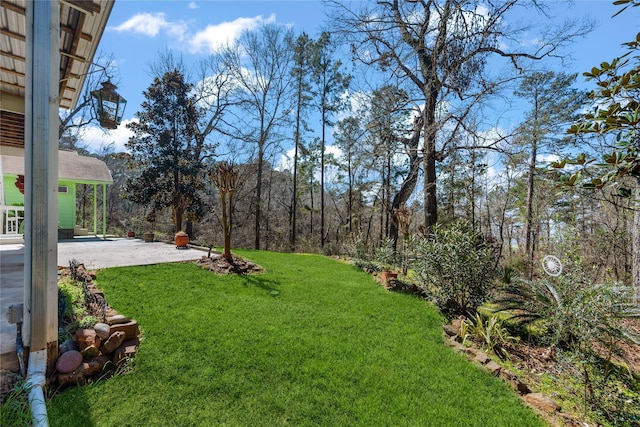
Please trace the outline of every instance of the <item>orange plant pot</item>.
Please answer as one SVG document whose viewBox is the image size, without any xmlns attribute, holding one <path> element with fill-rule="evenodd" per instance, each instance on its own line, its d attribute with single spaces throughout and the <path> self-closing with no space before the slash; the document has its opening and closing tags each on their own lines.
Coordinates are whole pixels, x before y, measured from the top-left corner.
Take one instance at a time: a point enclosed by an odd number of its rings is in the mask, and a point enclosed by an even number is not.
<svg viewBox="0 0 640 427">
<path fill-rule="evenodd" d="M 189 236 L 185 233 L 177 233 L 174 237 L 174 241 L 176 245 L 177 248 L 186 248 L 189 242 Z"/>
</svg>

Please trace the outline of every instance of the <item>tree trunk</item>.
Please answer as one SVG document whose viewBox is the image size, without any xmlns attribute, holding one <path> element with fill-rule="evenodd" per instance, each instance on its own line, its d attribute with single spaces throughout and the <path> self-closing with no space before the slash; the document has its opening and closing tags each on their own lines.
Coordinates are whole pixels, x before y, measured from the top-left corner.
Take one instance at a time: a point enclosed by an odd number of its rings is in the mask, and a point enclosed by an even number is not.
<svg viewBox="0 0 640 427">
<path fill-rule="evenodd" d="M 260 249 L 260 230 L 261 210 L 262 188 L 263 156 L 264 158 L 263 145 L 262 140 L 259 145 L 257 178 L 256 189 L 255 221 L 254 234 L 255 237 L 254 246 L 255 249 Z"/>
<path fill-rule="evenodd" d="M 632 235 L 633 239 L 632 246 L 632 282 L 634 289 L 634 302 L 636 305 L 640 305 L 640 203 L 636 203 L 633 220 Z M 637 180 L 636 187 L 636 200 L 640 200 L 640 179 Z"/>
<path fill-rule="evenodd" d="M 409 159 L 410 167 L 409 172 L 402 183 L 400 189 L 394 196 L 391 207 L 391 211 L 394 212 L 406 204 L 414 190 L 418 180 L 421 161 L 418 151 L 418 147 L 421 133 L 424 122 L 423 116 L 419 116 L 414 119 L 413 133 L 408 143 L 409 147 Z M 394 248 L 397 243 L 398 235 L 398 225 L 396 221 L 391 221 L 390 236 L 394 243 Z"/>
<path fill-rule="evenodd" d="M 424 204 L 424 225 L 428 233 L 437 222 L 438 216 L 436 185 L 437 181 L 436 164 L 436 119 L 435 117 L 438 89 L 434 87 L 427 92 L 424 116 L 424 122 L 425 130 L 423 152 L 424 184 L 423 200 Z"/>
<path fill-rule="evenodd" d="M 531 156 L 529 165 L 527 191 L 525 229 L 525 253 L 527 261 L 527 277 L 532 280 L 533 274 L 534 248 L 533 236 L 534 232 L 533 228 L 533 209 L 534 187 L 534 180 L 537 151 L 537 141 L 535 136 L 532 141 L 531 152 Z"/>
</svg>

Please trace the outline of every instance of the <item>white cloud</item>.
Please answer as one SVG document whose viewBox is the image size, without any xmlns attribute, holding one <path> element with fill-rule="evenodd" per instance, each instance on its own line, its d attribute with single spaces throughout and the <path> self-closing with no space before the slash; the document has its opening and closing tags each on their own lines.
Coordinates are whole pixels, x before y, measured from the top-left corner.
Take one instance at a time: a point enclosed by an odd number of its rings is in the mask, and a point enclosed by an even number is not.
<svg viewBox="0 0 640 427">
<path fill-rule="evenodd" d="M 194 10 L 199 8 L 200 7 L 196 4 L 197 3 L 192 1 L 192 2 L 189 3 L 188 8 Z"/>
<path fill-rule="evenodd" d="M 126 128 L 127 124 L 134 121 L 138 121 L 138 119 L 132 119 L 128 120 L 125 120 L 119 125 L 117 129 L 106 131 L 98 126 L 87 126 L 81 129 L 81 141 L 86 144 L 87 144 L 89 151 L 98 152 L 103 147 L 113 143 L 116 152 L 127 151 L 125 148 L 125 144 L 133 134 L 130 130 Z"/>
<path fill-rule="evenodd" d="M 223 47 L 228 43 L 233 43 L 245 31 L 254 29 L 262 25 L 275 22 L 275 13 L 266 18 L 260 15 L 250 18 L 241 17 L 231 21 L 223 22 L 219 24 L 207 26 L 204 30 L 199 31 L 192 36 L 188 41 L 190 53 L 212 53 L 217 51 Z"/>
<path fill-rule="evenodd" d="M 253 30 L 262 25 L 276 21 L 276 15 L 272 14 L 266 18 L 262 15 L 251 17 L 243 17 L 213 25 L 209 25 L 205 28 L 194 33 L 189 33 L 189 26 L 184 22 L 179 21 L 173 22 L 167 19 L 165 13 L 139 13 L 119 25 L 108 28 L 111 30 L 123 33 L 134 33 L 152 37 L 165 33 L 179 43 L 179 47 L 187 48 L 191 54 L 202 53 L 214 53 L 227 44 L 235 42 L 244 31 Z M 192 9 L 199 8 L 195 2 L 191 2 L 188 7 Z"/>
<path fill-rule="evenodd" d="M 159 13 L 153 14 L 149 13 L 139 13 L 130 18 L 126 21 L 119 25 L 114 27 L 109 28 L 118 32 L 130 32 L 137 33 L 152 37 L 157 36 L 161 30 L 171 27 L 173 25 L 165 19 L 165 13 Z"/>
</svg>

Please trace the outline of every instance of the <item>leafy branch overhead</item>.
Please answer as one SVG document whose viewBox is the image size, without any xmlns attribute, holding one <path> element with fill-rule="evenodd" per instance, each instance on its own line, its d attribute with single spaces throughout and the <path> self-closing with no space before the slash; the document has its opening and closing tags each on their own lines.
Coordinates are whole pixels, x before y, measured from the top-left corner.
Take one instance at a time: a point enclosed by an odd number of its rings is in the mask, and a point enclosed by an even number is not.
<svg viewBox="0 0 640 427">
<path fill-rule="evenodd" d="M 602 154 L 602 158 L 600 162 L 583 154 L 578 155 L 575 159 L 566 159 L 550 164 L 553 169 L 563 169 L 567 164 L 580 166 L 573 174 L 562 176 L 562 186 L 573 187 L 579 183 L 586 189 L 602 189 L 608 185 L 618 187 L 618 195 L 629 198 L 633 193 L 632 188 L 623 179 L 627 175 L 640 180 L 640 32 L 633 41 L 624 44 L 628 50 L 625 54 L 608 62 L 602 62 L 599 67 L 594 67 L 588 72 L 582 73 L 587 79 L 595 82 L 597 87 L 588 94 L 594 107 L 568 129 L 568 133 L 582 137 L 599 135 L 605 137 L 614 136 L 613 140 Z M 634 6 L 640 6 L 640 2 L 615 2 L 621 4 L 629 3 Z"/>
</svg>

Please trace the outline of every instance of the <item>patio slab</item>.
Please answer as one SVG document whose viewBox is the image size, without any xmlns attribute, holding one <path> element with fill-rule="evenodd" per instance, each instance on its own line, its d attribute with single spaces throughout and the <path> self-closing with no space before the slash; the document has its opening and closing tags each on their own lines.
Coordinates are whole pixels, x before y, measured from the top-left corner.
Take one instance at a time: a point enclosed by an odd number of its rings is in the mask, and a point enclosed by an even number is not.
<svg viewBox="0 0 640 427">
<path fill-rule="evenodd" d="M 83 264 L 89 270 L 120 266 L 147 265 L 172 262 L 179 262 L 200 259 L 206 252 L 193 248 L 178 249 L 173 245 L 161 242 L 146 243 L 142 240 L 133 238 L 112 238 L 104 239 L 89 237 L 62 241 L 58 242 L 58 266 L 69 267 L 69 261 L 74 259 Z M 24 244 L 5 244 L 0 246 L 0 368 L 14 370 L 16 326 L 7 322 L 7 311 L 10 305 L 23 303 Z"/>
</svg>

